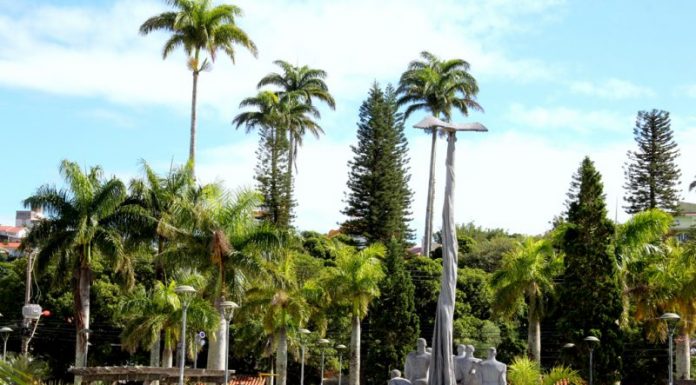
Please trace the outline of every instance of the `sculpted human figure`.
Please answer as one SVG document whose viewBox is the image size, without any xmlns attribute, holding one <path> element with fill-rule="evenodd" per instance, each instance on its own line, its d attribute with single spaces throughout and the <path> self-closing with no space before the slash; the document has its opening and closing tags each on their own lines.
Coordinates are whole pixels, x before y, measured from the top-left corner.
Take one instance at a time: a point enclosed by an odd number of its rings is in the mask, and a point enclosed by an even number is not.
<svg viewBox="0 0 696 385">
<path fill-rule="evenodd" d="M 404 372 L 405 378 L 409 380 L 414 385 L 427 385 L 428 381 L 428 374 L 431 358 L 431 354 L 426 351 L 426 340 L 420 337 L 417 341 L 417 350 L 409 353 L 406 358 Z"/>
<path fill-rule="evenodd" d="M 463 385 L 463 381 L 466 374 L 464 366 L 466 362 L 466 346 L 462 344 L 457 346 L 457 355 L 455 355 L 453 359 L 455 376 L 456 382 L 459 385 Z"/>
<path fill-rule="evenodd" d="M 390 380 L 388 381 L 388 385 L 412 385 L 410 381 L 408 379 L 404 378 L 401 377 L 401 372 L 397 369 L 393 369 L 390 373 Z"/>
<path fill-rule="evenodd" d="M 505 364 L 496 360 L 496 348 L 489 348 L 487 359 L 478 363 L 476 370 L 476 377 L 480 385 L 507 385 L 506 378 L 506 372 L 507 368 Z"/>
<path fill-rule="evenodd" d="M 475 357 L 474 354 L 475 349 L 473 345 L 466 345 L 465 350 L 465 355 L 464 364 L 462 368 L 464 375 L 461 385 L 476 385 L 476 369 L 481 360 Z"/>
</svg>

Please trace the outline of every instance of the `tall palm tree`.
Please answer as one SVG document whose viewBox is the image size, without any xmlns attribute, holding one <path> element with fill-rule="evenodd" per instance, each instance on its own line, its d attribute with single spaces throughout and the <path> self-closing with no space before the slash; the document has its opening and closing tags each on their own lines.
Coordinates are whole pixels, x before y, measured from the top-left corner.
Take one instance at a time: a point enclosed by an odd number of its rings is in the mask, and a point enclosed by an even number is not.
<svg viewBox="0 0 696 385">
<path fill-rule="evenodd" d="M 528 343 L 527 350 L 530 357 L 538 363 L 540 362 L 541 338 L 540 322 L 544 315 L 544 305 L 549 296 L 554 293 L 555 287 L 553 279 L 562 272 L 562 259 L 557 256 L 550 240 L 545 239 L 537 240 L 528 237 L 522 242 L 518 242 L 516 248 L 504 255 L 501 269 L 495 271 L 490 281 L 495 291 L 494 310 L 507 316 L 513 315 L 520 300 L 525 300 L 527 304 L 528 328 Z"/>
<path fill-rule="evenodd" d="M 399 97 L 396 103 L 400 106 L 407 106 L 404 115 L 405 120 L 413 113 L 420 110 L 428 111 L 435 117 L 447 121 L 451 120 L 453 110 L 457 110 L 466 116 L 470 110 L 484 111 L 475 99 L 478 92 L 478 86 L 476 80 L 469 72 L 469 63 L 461 59 L 455 59 L 443 60 L 429 52 L 423 51 L 421 55 L 422 60 L 416 60 L 411 62 L 406 70 L 401 76 L 397 90 Z M 423 244 L 423 252 L 427 257 L 431 251 L 434 192 L 434 177 L 436 129 L 432 129 L 431 133 L 432 137 L 430 166 L 425 229 Z"/>
<path fill-rule="evenodd" d="M 211 0 L 167 0 L 168 4 L 176 9 L 173 11 L 165 12 L 147 19 L 140 27 L 140 33 L 144 35 L 157 30 L 162 30 L 172 33 L 163 48 L 162 55 L 165 60 L 177 47 L 182 47 L 188 57 L 188 67 L 193 77 L 191 111 L 191 124 L 189 154 L 189 161 L 195 166 L 196 121 L 196 112 L 198 77 L 201 72 L 210 69 L 210 63 L 215 61 L 218 51 L 221 51 L 235 63 L 235 45 L 239 45 L 247 49 L 256 57 L 257 49 L 254 43 L 241 28 L 236 25 L 236 17 L 242 16 L 242 11 L 239 7 L 229 4 L 213 5 Z"/>
<path fill-rule="evenodd" d="M 276 346 L 276 370 L 278 377 L 277 385 L 286 385 L 287 381 L 288 338 L 291 333 L 295 332 L 308 321 L 313 312 L 312 304 L 317 297 L 321 297 L 323 293 L 321 286 L 314 280 L 303 280 L 298 277 L 294 252 L 287 248 L 281 248 L 277 259 L 265 262 L 265 273 L 247 293 L 246 300 L 246 306 L 250 311 L 260 315 L 265 333 L 269 336 Z"/>
<path fill-rule="evenodd" d="M 295 66 L 283 60 L 277 60 L 273 63 L 282 68 L 282 73 L 270 73 L 261 79 L 256 87 L 260 88 L 269 85 L 277 87 L 277 94 L 288 103 L 301 105 L 306 104 L 312 106 L 314 99 L 326 103 L 331 109 L 335 111 L 335 101 L 324 80 L 328 76 L 324 70 L 311 68 L 305 65 L 301 66 Z M 298 147 L 302 145 L 302 140 L 307 131 L 317 137 L 324 132 L 314 121 L 305 121 L 288 124 L 286 128 L 288 132 L 290 146 L 289 147 L 288 178 L 292 183 L 292 167 L 295 167 L 295 159 Z M 314 109 L 313 117 L 320 118 L 319 112 Z"/>
<path fill-rule="evenodd" d="M 301 102 L 299 97 L 283 96 L 270 91 L 261 91 L 255 96 L 244 99 L 240 104 L 240 108 L 251 107 L 255 110 L 242 112 L 234 118 L 232 123 L 238 128 L 245 124 L 247 133 L 252 129 L 260 127 L 268 129 L 271 135 L 270 142 L 274 146 L 271 150 L 275 155 L 281 150 L 276 146 L 285 132 L 290 132 L 290 139 L 299 134 L 299 142 L 304 132 L 308 130 L 313 133 L 324 132 L 315 120 L 320 115 L 318 110 L 311 103 Z M 288 228 L 291 216 L 290 211 L 292 196 L 292 144 L 290 145 L 288 168 L 284 179 L 277 164 L 277 156 L 272 156 L 271 168 L 274 172 L 278 169 L 278 175 L 272 178 L 271 183 L 275 186 L 273 190 L 284 191 L 285 205 L 274 197 L 266 197 L 266 204 L 270 210 L 271 222 L 281 228 Z M 294 143 L 299 143 L 296 137 Z"/>
<path fill-rule="evenodd" d="M 379 284 L 385 275 L 380 259 L 385 253 L 385 247 L 377 243 L 359 251 L 350 246 L 338 245 L 336 249 L 336 266 L 329 269 L 326 285 L 333 300 L 337 304 L 347 305 L 350 309 L 351 321 L 350 370 L 350 385 L 359 385 L 360 369 L 360 357 L 361 333 L 360 322 L 367 314 L 370 302 L 379 295 Z"/>
<path fill-rule="evenodd" d="M 95 263 L 110 263 L 114 271 L 124 273 L 132 284 L 133 273 L 129 257 L 123 250 L 122 237 L 116 226 L 120 222 L 119 208 L 126 198 L 126 189 L 123 183 L 115 178 L 103 180 L 101 167 L 93 167 L 87 172 L 83 172 L 76 163 L 65 160 L 61 163 L 60 171 L 67 185 L 67 189 L 57 189 L 53 186 L 45 185 L 39 188 L 36 193 L 25 200 L 24 205 L 33 209 L 41 208 L 49 216 L 36 224 L 23 241 L 23 245 L 38 250 L 36 260 L 40 270 L 50 262 L 55 262 L 60 269 L 71 271 L 72 275 L 74 316 L 76 331 L 75 367 L 84 367 L 87 361 L 86 355 L 90 322 L 90 296 L 92 277 L 92 269 Z"/>
</svg>

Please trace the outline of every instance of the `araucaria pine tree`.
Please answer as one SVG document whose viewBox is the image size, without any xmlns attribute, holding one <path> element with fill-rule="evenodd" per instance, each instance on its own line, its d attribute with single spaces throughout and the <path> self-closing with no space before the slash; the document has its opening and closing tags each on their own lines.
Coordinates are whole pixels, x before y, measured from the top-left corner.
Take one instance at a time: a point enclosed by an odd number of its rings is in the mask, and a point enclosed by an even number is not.
<svg viewBox="0 0 696 385">
<path fill-rule="evenodd" d="M 619 379 L 622 368 L 622 335 L 619 325 L 622 309 L 621 291 L 618 277 L 617 262 L 612 246 L 615 225 L 608 218 L 601 176 L 590 159 L 586 157 L 574 177 L 568 195 L 566 225 L 561 247 L 565 253 L 565 272 L 560 289 L 560 319 L 556 329 L 564 332 L 563 338 L 580 346 L 586 336 L 594 336 L 600 339 L 600 345 L 594 352 L 594 384 L 612 384 Z M 587 352 L 574 363 L 575 368 L 587 370 Z"/>
<path fill-rule="evenodd" d="M 404 123 L 402 115 L 398 113 L 394 89 L 389 85 L 384 92 L 375 82 L 360 109 L 357 135 L 358 139 L 357 145 L 351 147 L 355 157 L 348 162 L 349 168 L 348 192 L 346 201 L 347 207 L 341 212 L 349 218 L 342 224 L 342 230 L 347 234 L 364 237 L 367 243 L 379 241 L 386 244 L 393 238 L 400 240 L 412 238 L 412 233 L 407 224 L 410 214 L 410 204 L 412 200 L 412 193 L 408 187 L 409 176 L 408 171 L 407 143 L 404 133 Z"/>
<path fill-rule="evenodd" d="M 637 116 L 636 125 L 633 131 L 638 150 L 628 152 L 629 161 L 625 165 L 626 189 L 628 194 L 624 199 L 627 204 L 624 208 L 631 214 L 654 208 L 659 208 L 669 212 L 675 212 L 680 198 L 678 185 L 681 174 L 680 170 L 675 163 L 679 153 L 670 124 L 669 112 L 655 109 L 651 111 L 640 111 Z"/>
<path fill-rule="evenodd" d="M 289 145 L 287 137 L 284 131 L 272 126 L 260 126 L 259 131 L 260 138 L 257 152 L 257 161 L 255 178 L 258 183 L 258 189 L 264 197 L 263 207 L 265 219 L 281 228 L 287 228 L 292 221 L 293 215 L 294 202 L 291 197 L 293 186 L 286 177 L 288 168 L 288 153 Z"/>
</svg>

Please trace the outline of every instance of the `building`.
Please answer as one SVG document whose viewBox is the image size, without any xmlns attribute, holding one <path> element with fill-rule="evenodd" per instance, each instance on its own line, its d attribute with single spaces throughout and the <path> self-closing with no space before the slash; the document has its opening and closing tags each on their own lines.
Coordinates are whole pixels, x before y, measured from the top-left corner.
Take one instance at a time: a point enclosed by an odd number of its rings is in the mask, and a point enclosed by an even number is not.
<svg viewBox="0 0 696 385">
<path fill-rule="evenodd" d="M 685 240 L 688 232 L 692 229 L 696 230 L 696 203 L 680 202 L 677 215 L 675 215 L 674 220 L 672 224 L 671 229 L 676 235 L 679 240 Z"/>
<path fill-rule="evenodd" d="M 0 254 L 6 254 L 11 258 L 16 258 L 21 256 L 21 253 L 19 249 L 22 239 L 26 236 L 33 223 L 43 218 L 41 210 L 18 210 L 16 213 L 15 224 L 14 226 L 4 225 L 0 225 Z"/>
</svg>

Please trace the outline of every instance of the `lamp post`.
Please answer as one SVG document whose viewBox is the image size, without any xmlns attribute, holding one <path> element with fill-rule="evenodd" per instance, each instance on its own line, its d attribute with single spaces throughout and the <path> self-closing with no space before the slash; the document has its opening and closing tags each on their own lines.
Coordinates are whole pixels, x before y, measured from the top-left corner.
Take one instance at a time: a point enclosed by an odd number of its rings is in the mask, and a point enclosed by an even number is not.
<svg viewBox="0 0 696 385">
<path fill-rule="evenodd" d="M 339 374 L 338 385 L 342 385 L 342 357 L 343 351 L 347 348 L 344 344 L 340 344 L 336 346 L 336 348 L 339 352 Z"/>
<path fill-rule="evenodd" d="M 593 385 L 593 355 L 594 345 L 595 343 L 599 343 L 600 341 L 597 337 L 593 336 L 589 336 L 584 338 L 584 342 L 585 341 L 588 343 L 589 351 L 589 385 Z"/>
<path fill-rule="evenodd" d="M 324 366 L 325 360 L 324 362 L 325 357 L 324 353 L 325 347 L 330 341 L 327 339 L 319 339 L 318 342 L 320 344 L 321 348 L 321 376 L 320 385 L 324 385 Z"/>
<path fill-rule="evenodd" d="M 2 335 L 4 341 L 3 346 L 3 352 L 2 359 L 4 363 L 6 359 L 6 348 L 9 335 L 13 330 L 11 328 L 7 327 L 2 327 L 1 329 L 0 327 L 0 332 Z"/>
<path fill-rule="evenodd" d="M 658 319 L 666 321 L 668 329 L 669 339 L 669 366 L 668 373 L 669 385 L 673 385 L 673 335 L 676 328 L 676 323 L 680 320 L 680 316 L 675 313 L 665 313 Z"/>
<path fill-rule="evenodd" d="M 175 292 L 180 298 L 182 309 L 182 320 L 180 353 L 179 374 L 179 385 L 184 385 L 184 372 L 185 360 L 186 338 L 186 317 L 188 308 L 192 299 L 196 292 L 196 291 L 193 287 L 186 285 L 180 285 L 175 288 Z"/>
<path fill-rule="evenodd" d="M 300 385 L 304 385 L 304 373 L 305 357 L 306 345 L 306 341 L 304 336 L 311 334 L 310 330 L 303 328 L 301 328 L 297 331 L 300 333 L 301 355 L 301 374 Z"/>
<path fill-rule="evenodd" d="M 225 385 L 229 384 L 229 374 L 228 370 L 229 352 L 229 326 L 235 309 L 240 306 L 231 301 L 224 301 L 220 303 L 220 304 L 226 323 L 226 330 L 225 335 L 226 339 L 225 350 L 225 358 L 224 375 Z"/>
</svg>

